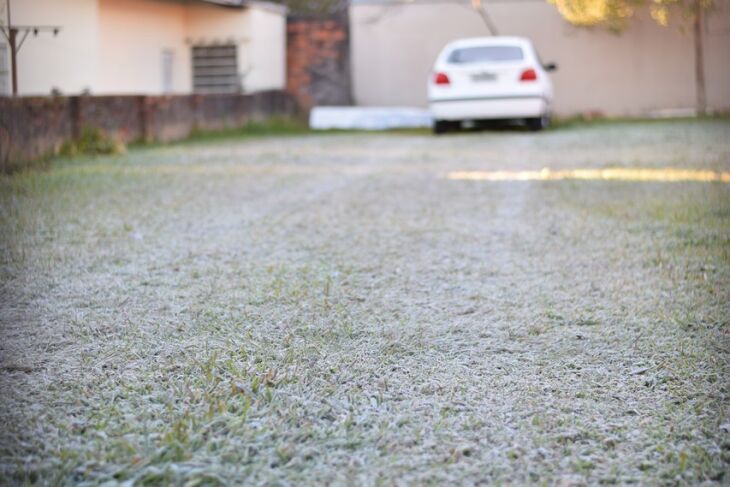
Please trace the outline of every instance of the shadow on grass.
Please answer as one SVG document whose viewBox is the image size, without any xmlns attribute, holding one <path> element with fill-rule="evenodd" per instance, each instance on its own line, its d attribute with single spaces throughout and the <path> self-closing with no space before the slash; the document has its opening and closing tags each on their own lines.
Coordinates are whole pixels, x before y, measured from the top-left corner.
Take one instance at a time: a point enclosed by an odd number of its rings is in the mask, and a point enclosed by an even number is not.
<svg viewBox="0 0 730 487">
<path fill-rule="evenodd" d="M 730 123 L 730 114 L 724 114 L 700 117 L 687 117 L 653 118 L 643 117 L 639 118 L 617 117 L 613 118 L 607 117 L 589 117 L 579 116 L 563 118 L 553 118 L 549 127 L 541 132 L 567 131 L 582 129 L 597 129 L 615 126 L 658 124 L 689 123 L 712 123 L 723 122 Z M 536 134 L 541 133 L 530 131 L 526 125 L 518 120 L 485 120 L 473 123 L 466 127 L 450 131 L 444 135 L 491 133 L 531 133 Z M 430 133 L 430 129 L 423 129 L 419 132 L 423 134 Z"/>
<path fill-rule="evenodd" d="M 282 117 L 258 122 L 252 122 L 241 128 L 234 128 L 211 131 L 195 131 L 188 137 L 182 140 L 170 142 L 136 142 L 129 144 L 130 148 L 147 148 L 163 146 L 173 146 L 236 141 L 251 138 L 320 136 L 369 134 L 392 135 L 429 136 L 433 133 L 431 128 L 403 128 L 376 130 L 342 129 L 312 130 L 308 125 L 306 120 L 298 118 Z M 730 115 L 696 118 L 665 118 L 661 119 L 637 118 L 593 118 L 577 117 L 553 119 L 550 127 L 545 132 L 580 129 L 613 125 L 686 122 L 726 121 L 730 122 Z M 460 134 L 475 134 L 488 132 L 501 133 L 531 133 L 524 124 L 516 121 L 500 121 L 482 121 L 466 128 L 449 132 L 446 136 Z"/>
<path fill-rule="evenodd" d="M 368 134 L 422 135 L 430 134 L 430 128 L 403 128 L 383 130 L 337 129 L 315 130 L 310 128 L 305 120 L 290 118 L 279 118 L 261 122 L 252 122 L 241 128 L 237 128 L 212 131 L 196 131 L 189 137 L 183 140 L 171 143 L 172 145 L 226 141 L 249 138 L 258 138 L 288 136 L 337 135 Z M 151 144 L 138 144 L 144 146 L 148 146 Z"/>
<path fill-rule="evenodd" d="M 132 150 L 238 141 L 274 137 L 296 137 L 350 135 L 376 135 L 417 136 L 424 137 L 433 135 L 431 128 L 405 128 L 378 130 L 340 129 L 314 130 L 310 128 L 305 120 L 298 118 L 282 117 L 260 122 L 252 122 L 241 128 L 235 128 L 212 131 L 196 131 L 183 140 L 168 142 L 148 142 L 140 141 L 129 143 L 128 148 Z M 564 131 L 606 128 L 612 126 L 687 123 L 730 123 L 730 113 L 697 118 L 693 117 L 663 118 L 595 118 L 577 117 L 553 119 L 550 127 L 542 133 Z M 455 130 L 441 136 L 449 137 L 455 135 L 474 135 L 486 133 L 531 133 L 523 123 L 512 121 L 482 121 L 470 127 Z M 45 157 L 34 162 L 14 165 L 9 161 L 6 170 L 0 172 L 7 174 L 29 171 L 46 170 L 59 161 L 95 160 L 98 155 L 76 154 L 60 155 Z M 125 147 L 120 145 L 119 155 L 126 152 Z"/>
</svg>

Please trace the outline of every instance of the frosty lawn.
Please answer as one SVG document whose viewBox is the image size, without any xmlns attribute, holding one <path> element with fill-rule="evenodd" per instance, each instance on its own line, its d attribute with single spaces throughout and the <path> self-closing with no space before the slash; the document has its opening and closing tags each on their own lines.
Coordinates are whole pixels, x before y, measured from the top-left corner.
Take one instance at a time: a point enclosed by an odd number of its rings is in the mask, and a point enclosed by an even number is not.
<svg viewBox="0 0 730 487">
<path fill-rule="evenodd" d="M 57 161 L 50 170 L 0 178 L 0 389 L 0 484 L 134 481 L 141 483 L 363 484 L 556 483 L 723 484 L 730 466 L 730 184 L 719 181 L 669 182 L 606 180 L 449 180 L 449 173 L 629 168 L 730 171 L 730 123 L 726 119 L 697 122 L 626 123 L 565 128 L 540 134 L 504 131 L 434 137 L 416 134 L 351 134 L 220 140 L 132 151 L 123 157 Z"/>
</svg>

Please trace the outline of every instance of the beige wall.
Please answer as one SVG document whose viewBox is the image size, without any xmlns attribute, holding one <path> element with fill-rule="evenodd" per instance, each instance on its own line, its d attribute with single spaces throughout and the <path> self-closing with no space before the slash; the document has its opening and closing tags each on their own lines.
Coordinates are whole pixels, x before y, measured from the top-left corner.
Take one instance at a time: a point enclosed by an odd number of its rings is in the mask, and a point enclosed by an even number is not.
<svg viewBox="0 0 730 487">
<path fill-rule="evenodd" d="M 277 12 L 272 11 L 266 8 L 251 8 L 251 27 L 252 37 L 257 41 L 251 44 L 248 52 L 250 71 L 246 79 L 246 89 L 252 91 L 267 89 L 283 89 L 286 85 L 286 17 Z"/>
<path fill-rule="evenodd" d="M 596 111 L 611 115 L 642 115 L 656 110 L 692 108 L 695 102 L 694 63 L 691 35 L 680 33 L 676 27 L 662 28 L 642 13 L 621 36 L 598 30 L 578 29 L 567 24 L 551 5 L 542 2 L 486 3 L 501 35 L 517 35 L 531 38 L 544 61 L 556 61 L 560 69 L 552 75 L 556 93 L 555 113 L 562 115 Z M 353 81 L 356 103 L 363 105 L 426 105 L 426 81 L 435 57 L 446 43 L 456 38 L 487 35 L 482 19 L 465 2 L 391 5 L 355 3 L 350 10 Z M 705 30 L 707 67 L 706 71 L 708 104 L 714 110 L 730 110 L 730 65 L 727 54 L 730 43 L 730 5 L 728 0 L 719 0 L 721 10 L 707 23 Z"/>
<path fill-rule="evenodd" d="M 710 17 L 707 22 L 704 39 L 705 43 L 705 74 L 708 80 L 707 85 L 708 103 L 712 106 L 726 111 L 730 111 L 730 0 L 718 0 L 720 7 L 718 13 Z"/>
<path fill-rule="evenodd" d="M 93 91 L 97 94 L 118 94 L 145 93 L 158 94 L 163 92 L 163 73 L 162 64 L 163 50 L 170 50 L 173 54 L 173 75 L 172 92 L 190 92 L 192 83 L 189 46 L 185 42 L 187 27 L 186 6 L 177 3 L 142 0 L 99 0 L 98 69 L 97 80 Z"/>
<path fill-rule="evenodd" d="M 12 19 L 14 24 L 28 24 L 61 25 L 63 30 L 57 37 L 47 34 L 29 37 L 19 56 L 19 86 L 21 95 L 49 94 L 53 87 L 68 95 L 88 90 L 94 94 L 128 94 L 139 93 L 158 94 L 163 92 L 163 52 L 172 53 L 172 93 L 189 93 L 192 89 L 191 45 L 232 42 L 238 45 L 238 63 L 246 91 L 283 88 L 285 84 L 285 11 L 262 4 L 255 4 L 245 9 L 232 9 L 198 3 L 169 0 L 12 0 Z"/>
<path fill-rule="evenodd" d="M 98 88 L 98 92 L 160 92 L 162 88 L 162 51 L 167 48 L 174 52 L 174 92 L 188 92 L 192 89 L 191 46 L 197 44 L 232 43 L 237 46 L 239 71 L 245 91 L 284 88 L 283 64 L 285 57 L 285 17 L 283 11 L 270 11 L 264 7 L 255 6 L 245 9 L 229 9 L 200 3 L 182 4 L 171 2 L 143 0 L 100 0 L 100 44 L 103 54 L 101 59 L 120 60 L 114 63 L 99 63 L 105 75 Z M 131 72 L 126 77 L 123 72 Z"/>
<path fill-rule="evenodd" d="M 97 0 L 11 0 L 12 21 L 14 25 L 55 25 L 62 26 L 61 32 L 55 37 L 50 33 L 44 32 L 35 37 L 31 33 L 22 46 L 18 56 L 18 85 L 21 94 L 49 94 L 54 87 L 65 93 L 76 93 L 95 87 L 97 66 L 97 45 L 96 41 L 98 30 L 97 17 L 98 11 Z M 6 22 L 3 0 L 2 23 Z"/>
</svg>

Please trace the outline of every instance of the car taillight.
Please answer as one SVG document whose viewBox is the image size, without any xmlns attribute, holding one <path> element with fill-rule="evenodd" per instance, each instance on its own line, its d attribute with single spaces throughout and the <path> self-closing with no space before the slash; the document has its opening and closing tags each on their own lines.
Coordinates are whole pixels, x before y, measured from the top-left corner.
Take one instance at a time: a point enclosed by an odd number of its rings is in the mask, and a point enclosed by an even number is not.
<svg viewBox="0 0 730 487">
<path fill-rule="evenodd" d="M 536 81 L 537 79 L 537 74 L 535 70 L 531 68 L 529 68 L 522 72 L 520 79 L 520 81 L 524 82 L 529 81 Z"/>
<path fill-rule="evenodd" d="M 449 85 L 450 81 L 448 77 L 445 73 L 439 72 L 434 75 L 434 84 L 439 85 Z"/>
</svg>

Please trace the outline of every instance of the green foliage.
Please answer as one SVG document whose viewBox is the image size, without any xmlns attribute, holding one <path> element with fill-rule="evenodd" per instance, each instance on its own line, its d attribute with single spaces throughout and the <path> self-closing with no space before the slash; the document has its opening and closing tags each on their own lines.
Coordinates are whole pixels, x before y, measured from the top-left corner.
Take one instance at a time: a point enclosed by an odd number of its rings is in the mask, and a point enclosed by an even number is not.
<svg viewBox="0 0 730 487">
<path fill-rule="evenodd" d="M 92 155 L 121 154 L 125 152 L 126 148 L 124 144 L 114 139 L 100 129 L 92 127 L 85 127 L 78 139 L 65 142 L 61 148 L 60 153 L 61 155 L 70 157 L 80 155 Z"/>
<path fill-rule="evenodd" d="M 276 0 L 276 2 L 286 6 L 291 14 L 300 15 L 323 16 L 343 11 L 347 8 L 348 2 L 344 0 Z"/>
<path fill-rule="evenodd" d="M 620 31 L 624 29 L 637 10 L 648 6 L 652 17 L 657 23 L 665 26 L 669 25 L 670 16 L 674 13 L 678 14 L 682 19 L 693 19 L 698 7 L 704 10 L 711 10 L 714 6 L 714 0 L 547 0 L 553 4 L 564 18 L 573 25 L 588 27 L 604 27 L 614 31 Z"/>
</svg>

